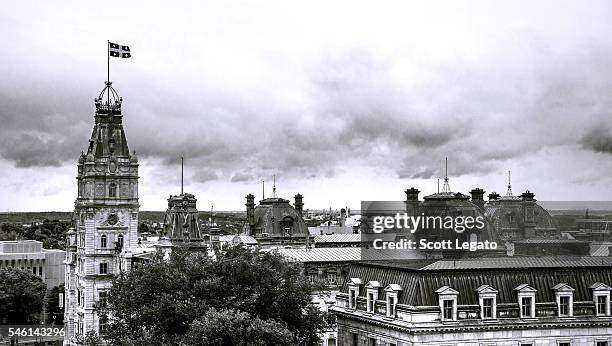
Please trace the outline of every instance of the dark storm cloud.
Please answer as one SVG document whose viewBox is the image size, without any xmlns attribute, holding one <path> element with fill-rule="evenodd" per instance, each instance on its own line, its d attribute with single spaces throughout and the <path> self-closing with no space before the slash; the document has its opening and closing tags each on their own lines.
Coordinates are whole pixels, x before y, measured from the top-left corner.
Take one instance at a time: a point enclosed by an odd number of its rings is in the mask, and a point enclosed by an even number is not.
<svg viewBox="0 0 612 346">
<path fill-rule="evenodd" d="M 195 173 L 192 176 L 193 180 L 196 182 L 204 183 L 209 181 L 213 181 L 218 179 L 218 177 L 217 173 L 213 170 L 205 168 L 197 168 Z"/>
<path fill-rule="evenodd" d="M 4 84 L 0 93 L 0 124 L 0 157 L 13 162 L 19 168 L 49 166 L 60 166 L 68 162 L 76 162 L 82 147 L 86 147 L 87 139 L 72 134 L 90 131 L 88 122 L 91 118 L 84 116 L 86 109 L 74 104 L 62 93 L 56 93 L 51 90 L 41 90 L 34 87 L 26 89 L 21 89 L 17 86 Z"/>
<path fill-rule="evenodd" d="M 424 40 L 407 30 L 384 30 L 358 41 L 320 43 L 322 36 L 303 43 L 305 53 L 285 52 L 284 46 L 296 42 L 291 34 L 288 41 L 270 42 L 270 47 L 249 46 L 239 49 L 245 58 L 204 41 L 151 39 L 156 34 L 147 32 L 150 56 L 140 61 L 141 52 L 136 48 L 133 61 L 121 62 L 123 83 L 114 84 L 124 99 L 124 123 L 129 145 L 142 158 L 156 160 L 166 167 L 174 167 L 183 155 L 196 183 L 217 180 L 237 182 L 257 182 L 276 173 L 287 178 L 329 178 L 354 166 L 379 168 L 394 172 L 401 178 L 418 179 L 443 178 L 445 157 L 449 157 L 449 175 L 458 176 L 503 170 L 509 160 L 561 145 L 578 144 L 598 152 L 612 152 L 609 111 L 612 106 L 612 53 L 608 39 L 595 29 L 583 36 L 561 38 L 528 30 L 516 31 L 487 23 L 475 27 L 501 31 L 490 36 L 477 32 L 451 47 L 452 25 Z M 66 54 L 45 55 L 49 61 L 14 64 L 25 69 L 37 67 L 27 79 L 24 71 L 2 70 L 9 82 L 0 87 L 0 156 L 19 167 L 55 166 L 75 163 L 79 152 L 86 148 L 93 122 L 93 98 L 102 86 L 85 80 L 94 79 L 88 65 L 77 59 L 65 63 Z M 253 38 L 241 29 L 226 42 L 237 47 Z M 158 52 L 169 44 L 177 51 L 186 51 L 178 61 Z M 378 45 L 379 39 L 392 41 L 391 48 Z M 261 57 L 250 50 L 266 52 Z M 213 65 L 215 60 L 232 62 Z"/>
<path fill-rule="evenodd" d="M 612 131 L 604 125 L 592 128 L 591 130 L 586 133 L 582 139 L 582 144 L 587 148 L 596 152 L 612 154 Z"/>
</svg>

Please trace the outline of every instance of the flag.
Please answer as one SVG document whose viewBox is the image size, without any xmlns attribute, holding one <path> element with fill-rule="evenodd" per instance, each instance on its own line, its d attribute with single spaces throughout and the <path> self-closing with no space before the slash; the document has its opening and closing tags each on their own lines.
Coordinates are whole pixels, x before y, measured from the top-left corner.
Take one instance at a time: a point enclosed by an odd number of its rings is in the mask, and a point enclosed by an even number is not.
<svg viewBox="0 0 612 346">
<path fill-rule="evenodd" d="M 113 43 L 109 42 L 109 53 L 111 57 L 128 58 L 132 57 L 131 56 L 130 50 L 129 46 L 122 46 L 115 43 Z"/>
</svg>

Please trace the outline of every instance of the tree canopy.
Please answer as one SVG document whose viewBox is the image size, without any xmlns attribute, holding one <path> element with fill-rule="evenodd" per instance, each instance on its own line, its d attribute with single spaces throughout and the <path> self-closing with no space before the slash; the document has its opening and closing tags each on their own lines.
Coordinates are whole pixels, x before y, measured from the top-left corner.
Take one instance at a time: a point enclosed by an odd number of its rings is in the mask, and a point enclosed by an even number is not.
<svg viewBox="0 0 612 346">
<path fill-rule="evenodd" d="M 20 270 L 10 267 L 0 269 L 0 323 L 21 324 L 33 324 L 38 322 L 40 318 L 40 314 L 42 310 L 46 291 L 46 287 L 41 278 L 28 271 Z"/>
<path fill-rule="evenodd" d="M 145 345 L 164 345 L 171 344 L 194 345 L 208 344 L 213 345 L 256 345 L 315 344 L 319 341 L 318 332 L 326 326 L 326 315 L 311 305 L 311 295 L 317 288 L 302 275 L 302 264 L 287 261 L 278 254 L 259 252 L 240 247 L 231 247 L 213 259 L 202 253 L 186 253 L 174 247 L 169 260 L 164 260 L 160 254 L 152 262 L 115 278 L 106 304 L 98 306 L 99 312 L 107 322 L 107 337 L 112 344 Z"/>
</svg>

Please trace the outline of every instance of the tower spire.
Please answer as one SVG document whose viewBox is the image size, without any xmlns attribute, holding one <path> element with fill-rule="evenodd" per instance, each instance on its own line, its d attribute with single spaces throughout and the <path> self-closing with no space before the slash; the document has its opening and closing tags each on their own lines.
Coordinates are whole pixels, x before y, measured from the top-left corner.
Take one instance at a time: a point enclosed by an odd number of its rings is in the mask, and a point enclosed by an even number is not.
<svg viewBox="0 0 612 346">
<path fill-rule="evenodd" d="M 448 193 L 451 192 L 449 184 L 448 173 L 448 159 L 446 156 L 445 161 L 445 175 L 443 188 L 442 192 L 444 193 Z"/>
<path fill-rule="evenodd" d="M 513 194 L 511 188 L 511 174 L 509 169 L 508 172 L 508 179 L 507 192 L 506 197 L 513 197 Z"/>
</svg>

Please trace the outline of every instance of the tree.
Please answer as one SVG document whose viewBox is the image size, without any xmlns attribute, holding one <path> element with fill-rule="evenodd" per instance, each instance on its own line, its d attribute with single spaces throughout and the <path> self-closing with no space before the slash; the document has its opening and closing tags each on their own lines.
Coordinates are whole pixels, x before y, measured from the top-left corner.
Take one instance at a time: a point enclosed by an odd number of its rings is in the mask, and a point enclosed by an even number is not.
<svg viewBox="0 0 612 346">
<path fill-rule="evenodd" d="M 182 341 L 186 345 L 195 345 L 225 346 L 238 345 L 252 346 L 267 345 L 276 345 L 281 346 L 294 344 L 294 335 L 282 324 L 273 320 L 264 321 L 257 317 L 253 317 L 248 313 L 229 310 L 218 311 L 212 307 L 200 318 L 192 323 L 189 331 Z"/>
<path fill-rule="evenodd" d="M 5 322 L 11 324 L 33 324 L 38 322 L 42 309 L 47 286 L 43 283 L 42 279 L 28 271 L 20 270 L 10 267 L 0 269 L 0 322 Z"/>
<path fill-rule="evenodd" d="M 139 233 L 149 233 L 150 231 L 150 229 L 148 225 L 144 222 L 143 222 L 141 223 L 140 224 L 138 230 Z"/>
<path fill-rule="evenodd" d="M 100 346 L 104 345 L 102 338 L 94 331 L 92 330 L 88 330 L 84 338 L 82 340 L 83 345 L 88 346 Z"/>
<path fill-rule="evenodd" d="M 63 320 L 64 308 L 60 308 L 60 292 L 62 295 L 65 291 L 64 284 L 56 286 L 49 290 L 47 296 L 45 300 L 45 308 L 47 315 L 48 313 L 47 322 L 49 324 L 61 324 Z M 55 315 L 55 319 L 53 318 Z"/>
<path fill-rule="evenodd" d="M 319 342 L 318 332 L 326 326 L 325 314 L 311 305 L 311 295 L 317 287 L 310 283 L 302 274 L 302 264 L 287 261 L 278 254 L 258 252 L 240 247 L 231 247 L 213 259 L 202 253 L 186 253 L 175 247 L 168 262 L 158 255 L 151 263 L 115 278 L 106 305 L 98 307 L 99 313 L 108 317 L 108 339 L 115 344 L 144 345 L 156 345 L 175 344 L 196 340 L 200 331 L 205 338 L 210 330 L 201 325 L 216 315 L 226 319 L 233 315 L 241 321 L 248 319 L 250 324 L 245 326 L 254 330 L 239 335 L 243 338 L 253 338 L 253 345 L 258 345 L 257 340 L 266 333 L 256 328 L 272 327 L 271 335 L 283 341 L 287 333 L 291 334 L 293 344 L 303 343 L 312 344 Z M 219 330 L 220 334 L 231 331 L 236 325 Z"/>
</svg>

